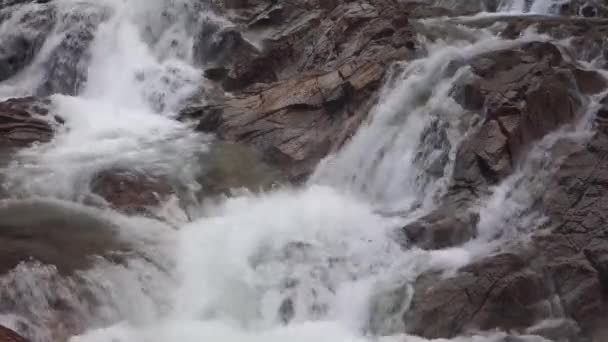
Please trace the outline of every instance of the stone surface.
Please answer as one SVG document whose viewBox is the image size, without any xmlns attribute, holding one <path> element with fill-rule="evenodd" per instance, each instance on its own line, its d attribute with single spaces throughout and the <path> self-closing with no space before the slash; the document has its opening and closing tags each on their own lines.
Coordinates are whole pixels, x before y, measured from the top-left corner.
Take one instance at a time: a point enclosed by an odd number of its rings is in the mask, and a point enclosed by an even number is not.
<svg viewBox="0 0 608 342">
<path fill-rule="evenodd" d="M 183 118 L 198 118 L 200 131 L 217 133 L 221 139 L 252 145 L 263 154 L 265 160 L 281 167 L 295 180 L 304 178 L 322 157 L 342 146 L 365 118 L 373 102 L 391 61 L 412 59 L 424 54 L 417 39 L 414 28 L 408 21 L 408 16 L 417 17 L 434 14 L 443 10 L 423 5 L 382 0 L 346 2 L 309 2 L 299 1 L 269 4 L 259 1 L 216 3 L 220 9 L 226 6 L 232 8 L 238 26 L 223 31 L 217 27 L 207 29 L 198 46 L 200 51 L 214 50 L 217 56 L 203 61 L 211 66 L 204 74 L 221 88 L 233 92 L 229 97 L 214 96 L 203 106 L 192 105 L 181 114 Z M 259 35 L 263 37 L 261 44 L 252 44 L 245 38 L 249 35 Z M 427 13 L 423 13 L 421 7 L 427 8 Z"/>
<path fill-rule="evenodd" d="M 0 325 L 0 341 L 3 342 L 27 342 L 28 340 L 21 336 L 19 334 L 12 330 Z"/>
<path fill-rule="evenodd" d="M 0 274 L 5 274 L 22 262 L 32 261 L 55 266 L 61 274 L 67 274 L 90 267 L 94 262 L 96 256 L 106 256 L 112 258 L 113 253 L 119 253 L 128 247 L 119 240 L 113 226 L 110 222 L 95 215 L 92 211 L 76 206 L 65 205 L 57 203 L 33 200 L 4 200 L 0 204 Z"/>
<path fill-rule="evenodd" d="M 93 179 L 90 185 L 92 192 L 102 197 L 110 206 L 124 213 L 135 215 L 153 215 L 155 209 L 159 207 L 168 200 L 170 196 L 175 194 L 175 191 L 166 178 L 151 176 L 137 171 L 121 169 L 111 169 L 99 172 Z"/>
<path fill-rule="evenodd" d="M 52 123 L 62 123 L 61 119 L 57 117 L 51 118 L 48 117 L 50 103 L 47 99 L 28 97 L 30 98 L 11 99 L 0 103 L 0 142 L 4 151 L 16 148 L 26 147 L 36 142 L 47 142 L 51 139 L 53 132 Z"/>
</svg>

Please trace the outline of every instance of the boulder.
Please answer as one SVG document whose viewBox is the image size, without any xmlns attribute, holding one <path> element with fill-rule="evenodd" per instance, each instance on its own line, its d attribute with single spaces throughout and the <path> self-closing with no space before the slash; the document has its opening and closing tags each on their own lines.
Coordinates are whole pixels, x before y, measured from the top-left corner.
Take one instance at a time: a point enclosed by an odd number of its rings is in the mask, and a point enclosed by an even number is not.
<svg viewBox="0 0 608 342">
<path fill-rule="evenodd" d="M 0 326 L 0 342 L 26 342 L 29 341 L 14 331 L 1 325 Z"/>
<path fill-rule="evenodd" d="M 460 212 L 455 208 L 443 208 L 434 211 L 430 214 L 402 228 L 403 236 L 407 239 L 401 243 L 406 246 L 414 245 L 420 248 L 430 250 L 447 248 L 462 244 L 475 237 L 477 233 L 476 226 L 479 220 L 479 216 L 474 213 Z"/>
<path fill-rule="evenodd" d="M 27 147 L 33 143 L 40 142 L 42 143 L 50 141 L 53 134 L 53 130 L 52 125 L 62 123 L 62 119 L 58 117 L 48 118 L 50 101 L 44 98 L 26 97 L 27 98 L 10 99 L 0 103 L 0 140 L 2 144 L 3 153 L 11 152 L 13 149 Z"/>
<path fill-rule="evenodd" d="M 175 190 L 167 179 L 163 177 L 148 175 L 142 172 L 124 169 L 110 169 L 101 171 L 94 176 L 91 182 L 90 186 L 93 193 L 100 196 L 112 207 L 117 210 L 130 215 L 141 215 L 154 216 L 154 210 L 159 208 L 163 204 L 169 200 L 171 196 L 175 194 Z"/>
<path fill-rule="evenodd" d="M 608 152 L 608 131 L 602 116 L 596 116 L 595 132 L 589 141 L 565 145 L 556 151 L 563 160 L 551 178 L 538 209 L 547 215 L 549 221 L 542 229 L 532 233 L 528 244 L 511 246 L 509 250 L 482 259 L 461 269 L 457 275 L 441 279 L 431 273 L 422 275 L 417 281 L 411 312 L 404 317 L 412 332 L 427 337 L 449 337 L 472 331 L 502 329 L 543 335 L 554 340 L 573 342 L 587 337 L 592 342 L 605 340 L 608 307 L 605 297 L 608 292 L 608 249 L 604 224 L 607 220 L 608 204 L 606 185 L 608 165 L 604 157 Z M 547 320 L 563 322 L 548 325 Z"/>
<path fill-rule="evenodd" d="M 464 140 L 457 153 L 454 174 L 454 182 L 456 187 L 477 186 L 484 184 L 496 184 L 510 174 L 525 154 L 531 144 L 563 125 L 576 121 L 583 112 L 582 93 L 595 93 L 606 88 L 606 80 L 595 71 L 584 70 L 566 60 L 554 44 L 542 42 L 533 42 L 524 44 L 513 49 L 495 51 L 479 55 L 468 61 L 476 79 L 465 84 L 459 85 L 462 90 L 454 92 L 455 98 L 465 108 L 483 113 L 484 120 L 476 133 Z"/>
</svg>

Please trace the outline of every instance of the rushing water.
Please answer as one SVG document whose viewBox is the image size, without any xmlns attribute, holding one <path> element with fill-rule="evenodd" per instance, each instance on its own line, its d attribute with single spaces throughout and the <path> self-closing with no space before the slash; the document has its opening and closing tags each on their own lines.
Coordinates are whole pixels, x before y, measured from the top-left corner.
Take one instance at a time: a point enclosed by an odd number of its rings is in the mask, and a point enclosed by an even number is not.
<svg viewBox="0 0 608 342">
<path fill-rule="evenodd" d="M 51 93 L 53 110 L 66 120 L 53 141 L 21 151 L 5 171 L 5 185 L 15 196 L 52 198 L 52 205 L 109 220 L 141 256 L 119 265 L 101 261 L 92 270 L 80 273 L 76 279 L 64 279 L 51 267 L 24 264 L 0 280 L 0 289 L 21 309 L 0 314 L 0 323 L 18 328 L 39 341 L 51 340 L 49 323 L 58 320 L 52 308 L 59 300 L 76 313 L 75 324 L 84 327 L 84 334 L 73 338 L 74 342 L 139 341 L 371 341 L 420 341 L 415 337 L 395 335 L 404 330 L 400 319 L 412 296 L 411 280 L 428 269 L 448 270 L 462 265 L 486 250 L 495 230 L 505 226 L 506 214 L 523 211 L 528 204 L 532 170 L 524 169 L 497 188 L 482 210 L 480 238 L 462 247 L 438 251 L 404 250 L 392 239 L 392 232 L 407 220 L 431 210 L 447 185 L 457 145 L 467 133 L 466 115 L 448 95 L 453 83 L 469 75 L 467 68 L 449 72 L 450 61 L 511 45 L 486 31 L 468 29 L 469 40 L 450 39 L 426 45 L 430 56 L 395 69 L 369 119 L 343 151 L 324 160 L 308 184 L 298 189 L 285 188 L 258 195 L 246 194 L 194 212 L 193 222 L 181 222 L 176 230 L 156 220 L 125 216 L 79 205 L 89 193 L 88 185 L 95 172 L 113 167 L 135 168 L 172 177 L 184 185 L 195 187 L 197 155 L 206 153 L 211 138 L 193 133 L 190 127 L 173 119 L 182 102 L 205 86 L 191 54 L 202 20 L 213 20 L 205 7 L 195 0 L 57 0 L 57 23 L 43 36 L 40 51 L 24 70 L 0 85 L 1 97 Z M 0 38 L 10 39 L 29 13 L 44 13 L 45 3 L 20 6 L 0 25 Z M 549 13 L 552 7 L 548 1 L 522 1 L 501 2 L 502 11 Z M 426 132 L 440 131 L 444 131 L 441 144 L 424 144 Z M 492 342 L 502 336 L 497 334 L 456 340 Z M 47 74 L 49 63 L 68 67 L 61 75 Z M 411 218 L 378 214 L 404 209 Z M 442 169 L 435 177 L 424 176 L 431 164 Z M 72 78 L 68 85 L 49 82 L 58 77 Z M 95 297 L 95 307 L 88 306 L 82 297 Z M 513 210 L 506 212 L 497 209 L 506 205 Z M 89 33 L 73 38 L 74 31 Z M 528 35 L 521 40 L 540 39 Z"/>
</svg>

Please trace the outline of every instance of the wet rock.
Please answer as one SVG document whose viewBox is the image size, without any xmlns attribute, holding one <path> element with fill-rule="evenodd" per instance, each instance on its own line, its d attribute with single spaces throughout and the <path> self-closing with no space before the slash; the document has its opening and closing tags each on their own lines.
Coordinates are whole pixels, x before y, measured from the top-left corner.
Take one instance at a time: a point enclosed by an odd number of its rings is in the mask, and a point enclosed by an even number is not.
<svg viewBox="0 0 608 342">
<path fill-rule="evenodd" d="M 53 124 L 61 124 L 61 118 L 52 119 L 48 117 L 50 101 L 44 98 L 26 97 L 28 98 L 10 99 L 0 103 L 0 140 L 2 144 L 3 153 L 10 153 L 15 149 L 29 146 L 33 143 L 40 142 L 42 143 L 50 141 L 53 134 Z"/>
<path fill-rule="evenodd" d="M 86 269 L 93 265 L 96 257 L 105 256 L 112 258 L 114 253 L 124 251 L 127 246 L 119 240 L 112 224 L 106 220 L 97 216 L 89 209 L 64 203 L 29 200 L 20 201 L 14 200 L 6 200 L 0 203 L 0 270 L 0 274 L 4 274 L 15 268 L 21 262 L 39 262 L 46 265 L 54 265 L 61 274 L 69 274 L 77 270 Z"/>
<path fill-rule="evenodd" d="M 264 156 L 265 160 L 277 165 L 291 169 L 293 175 L 309 172 L 319 159 L 342 145 L 345 140 L 353 133 L 371 105 L 370 93 L 378 89 L 384 73 L 383 66 L 376 64 L 368 64 L 355 69 L 352 65 L 346 65 L 342 68 L 333 72 L 293 79 L 260 87 L 216 105 L 211 105 L 199 110 L 203 114 L 199 128 L 205 131 L 214 131 L 224 140 L 244 143 L 257 148 Z"/>
<path fill-rule="evenodd" d="M 220 194 L 228 195 L 234 190 L 246 189 L 253 192 L 269 190 L 272 186 L 283 181 L 285 177 L 280 171 L 264 162 L 259 152 L 249 146 L 233 143 L 221 142 L 214 144 L 201 162 L 204 166 L 198 181 L 202 188 L 202 194 L 204 197 L 213 196 Z"/>
<path fill-rule="evenodd" d="M 478 186 L 484 184 L 495 184 L 509 175 L 532 143 L 565 124 L 575 121 L 582 113 L 582 102 L 579 96 L 579 89 L 591 94 L 605 88 L 605 80 L 597 72 L 581 70 L 564 59 L 560 51 L 552 43 L 525 43 L 514 49 L 495 51 L 475 57 L 469 62 L 477 80 L 461 86 L 455 97 L 467 109 L 477 109 L 484 113 L 485 119 L 478 131 L 463 142 L 457 153 L 454 175 L 455 187 Z"/>
<path fill-rule="evenodd" d="M 240 32 L 232 28 L 222 28 L 212 23 L 203 27 L 194 48 L 194 56 L 201 64 L 210 66 L 206 75 L 209 79 L 220 82 L 223 88 L 228 91 L 238 90 L 257 82 L 273 82 L 277 79 L 269 59 L 261 58 L 261 51 L 246 40 Z"/>
<path fill-rule="evenodd" d="M 572 0 L 567 3 L 565 7 L 563 4 L 560 8 L 559 13 L 563 15 L 577 15 L 588 18 L 599 17 L 606 17 L 608 14 L 608 9 L 607 5 L 605 1 L 599 0 Z"/>
<path fill-rule="evenodd" d="M 58 18 L 60 24 L 57 29 L 63 36 L 61 41 L 53 50 L 45 63 L 46 78 L 37 91 L 38 95 L 45 96 L 57 93 L 72 95 L 77 95 L 86 80 L 90 58 L 89 47 L 94 38 L 94 34 L 99 24 L 108 18 L 110 9 L 102 5 L 93 5 L 89 3 L 75 5 L 71 11 Z"/>
<path fill-rule="evenodd" d="M 44 6 L 34 7 L 25 13 L 19 13 L 6 20 L 14 27 L 8 35 L 3 35 L 0 39 L 0 82 L 14 76 L 32 62 L 35 56 L 42 46 L 46 38 L 51 31 L 55 22 L 55 16 L 54 7 L 45 5 Z"/>
<path fill-rule="evenodd" d="M 26 342 L 29 341 L 14 331 L 5 327 L 0 325 L 0 342 Z"/>
<path fill-rule="evenodd" d="M 422 54 L 413 25 L 407 19 L 414 9 L 432 6 L 380 0 L 347 2 L 328 1 L 322 2 L 298 1 L 282 3 L 238 2 L 236 12 L 238 26 L 224 29 L 219 26 L 205 29 L 199 40 L 199 51 L 205 51 L 216 45 L 220 55 L 227 57 L 205 62 L 210 64 L 205 75 L 224 90 L 232 91 L 233 96 L 211 98 L 204 107 L 192 106 L 183 111 L 183 117 L 200 117 L 199 130 L 217 133 L 220 138 L 250 145 L 261 151 L 265 160 L 286 169 L 292 179 L 302 179 L 325 154 L 336 150 L 352 135 L 373 104 L 389 63 L 396 60 L 407 60 Z M 254 46 L 247 40 L 247 36 L 261 36 L 261 43 Z M 218 3 L 220 9 L 229 4 Z"/>
<path fill-rule="evenodd" d="M 426 287 L 417 287 L 413 298 L 412 311 L 405 322 L 410 324 L 411 332 L 427 338 L 452 337 L 459 335 L 466 331 L 499 329 L 504 331 L 531 326 L 538 320 L 551 315 L 550 297 L 551 292 L 542 274 L 526 267 L 525 255 L 499 254 L 464 268 L 457 276 L 449 278 Z"/>
<path fill-rule="evenodd" d="M 280 319 L 283 324 L 287 324 L 292 320 L 295 315 L 295 311 L 293 301 L 291 298 L 287 298 L 282 302 L 280 307 L 279 310 L 279 315 Z"/>
<path fill-rule="evenodd" d="M 90 186 L 92 192 L 100 196 L 114 208 L 124 213 L 142 215 L 153 215 L 154 210 L 167 201 L 175 192 L 168 180 L 161 177 L 150 176 L 144 173 L 132 170 L 120 169 L 112 169 L 99 172 L 92 180 Z"/>
<path fill-rule="evenodd" d="M 501 329 L 541 335 L 556 341 L 601 340 L 605 337 L 606 315 L 608 309 L 605 299 L 608 270 L 608 249 L 605 238 L 606 206 L 608 202 L 604 197 L 607 165 L 603 157 L 608 151 L 608 136 L 602 122 L 598 122 L 598 129 L 588 142 L 565 145 L 558 150 L 558 155 L 564 159 L 551 180 L 543 197 L 540 210 L 548 216 L 549 221 L 543 229 L 533 233 L 528 243 L 510 247 L 511 251 L 487 257 L 461 269 L 458 275 L 441 280 L 425 274 L 418 279 L 411 312 L 404 317 L 412 332 L 427 337 L 451 337 L 468 331 Z"/>
<path fill-rule="evenodd" d="M 476 227 L 479 219 L 478 215 L 464 213 L 460 215 L 456 214 L 459 211 L 454 208 L 444 208 L 446 209 L 437 210 L 426 216 L 402 228 L 405 239 L 402 243 L 405 245 L 414 245 L 423 249 L 441 249 L 462 244 L 475 237 L 477 232 Z"/>
</svg>

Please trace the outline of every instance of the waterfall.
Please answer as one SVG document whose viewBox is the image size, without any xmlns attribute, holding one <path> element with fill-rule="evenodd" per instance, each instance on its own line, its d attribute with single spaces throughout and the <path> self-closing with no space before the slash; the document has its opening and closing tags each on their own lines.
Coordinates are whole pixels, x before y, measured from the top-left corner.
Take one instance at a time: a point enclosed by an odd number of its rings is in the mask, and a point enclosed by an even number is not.
<svg viewBox="0 0 608 342">
<path fill-rule="evenodd" d="M 211 7 L 197 0 L 59 0 L 46 3 L 30 3 L 4 8 L 0 25 L 0 43 L 28 45 L 28 55 L 12 56 L 25 65 L 20 70 L 0 67 L 0 97 L 4 99 L 28 95 L 50 96 L 52 112 L 62 116 L 53 139 L 19 151 L 3 171 L 3 187 L 17 199 L 30 199 L 40 211 L 60 212 L 74 219 L 90 215 L 109 223 L 133 251 L 133 257 L 120 264 L 98 259 L 93 268 L 66 279 L 53 267 L 27 262 L 0 278 L 0 299 L 16 312 L 0 314 L 0 323 L 22 330 L 37 342 L 51 341 L 54 337 L 45 322 L 59 321 L 79 327 L 81 335 L 69 337 L 71 342 L 233 341 L 253 342 L 424 341 L 406 334 L 402 317 L 411 304 L 416 277 L 426 271 L 451 272 L 497 247 L 495 225 L 507 226 L 509 217 L 526 213 L 535 200 L 526 195 L 542 178 L 524 167 L 491 190 L 480 211 L 482 231 L 476 239 L 461 246 L 440 250 L 405 248 L 394 238 L 395 230 L 437 208 L 449 187 L 458 148 L 466 136 L 474 131 L 477 118 L 452 98 L 455 85 L 474 76 L 465 62 L 474 56 L 542 38 L 531 33 L 513 41 L 504 40 L 487 28 L 454 27 L 454 36 L 434 40 L 423 38 L 425 57 L 392 65 L 373 109 L 358 131 L 340 150 L 326 157 L 303 186 L 284 186 L 259 194 L 240 194 L 203 208 L 200 202 L 187 218 L 170 223 L 149 217 L 130 216 L 88 206 L 92 193 L 88 186 L 100 171 L 114 168 L 142 170 L 192 189 L 197 187 L 200 157 L 208 153 L 214 137 L 193 130 L 190 124 L 176 120 L 178 112 L 189 99 L 207 91 L 195 50 L 205 20 L 216 20 Z M 552 14 L 558 1 L 500 1 L 499 12 Z M 498 332 L 487 336 L 457 337 L 448 341 L 501 342 L 506 335 Z M 539 152 L 528 160 L 541 163 L 553 136 L 539 142 Z M 76 313 L 57 318 L 51 307 L 60 303 Z M 419 27 L 430 30 L 444 22 L 420 19 Z M 11 202 L 0 206 L 0 211 L 15 212 L 20 207 Z M 529 215 L 526 222 L 541 222 L 542 215 Z"/>
</svg>

